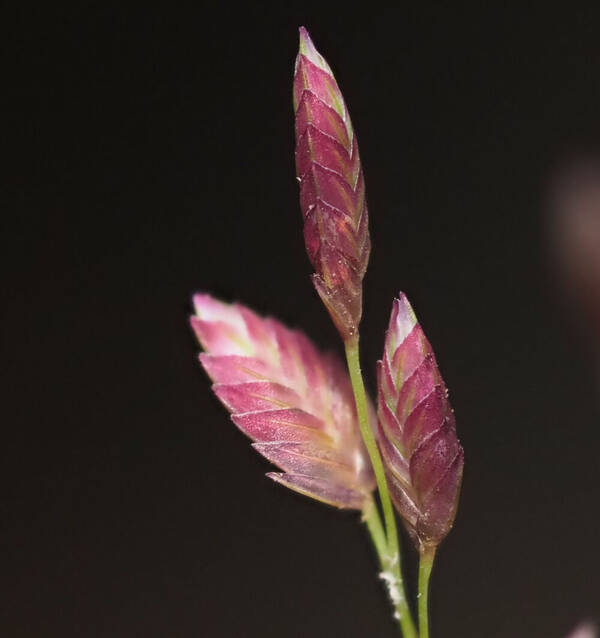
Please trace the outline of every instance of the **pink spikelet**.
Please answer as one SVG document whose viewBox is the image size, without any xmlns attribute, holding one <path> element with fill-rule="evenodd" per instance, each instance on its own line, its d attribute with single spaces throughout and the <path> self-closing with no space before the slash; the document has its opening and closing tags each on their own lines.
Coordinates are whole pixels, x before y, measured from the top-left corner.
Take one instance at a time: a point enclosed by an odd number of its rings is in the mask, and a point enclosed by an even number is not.
<svg viewBox="0 0 600 638">
<path fill-rule="evenodd" d="M 357 142 L 343 97 L 328 64 L 315 48 L 306 30 L 300 28 L 300 49 L 296 60 L 293 87 L 295 118 L 297 178 L 300 184 L 300 202 L 304 220 L 304 237 L 308 255 L 315 269 L 313 283 L 345 342 L 356 333 L 362 312 L 362 282 L 367 266 L 370 250 L 367 209 L 364 182 Z"/>
<path fill-rule="evenodd" d="M 463 469 L 463 451 L 456 435 L 454 416 L 447 397 L 447 390 L 439 372 L 433 351 L 406 297 L 401 293 L 399 299 L 395 300 L 385 342 L 383 359 L 378 362 L 378 439 L 392 499 L 418 549 L 437 546 L 450 530 L 455 516 Z"/>
<path fill-rule="evenodd" d="M 374 482 L 370 464 L 360 436 L 350 383 L 345 369 L 335 357 L 321 354 L 307 337 L 298 331 L 290 330 L 274 319 L 261 317 L 242 305 L 224 303 L 204 294 L 194 296 L 195 315 L 191 319 L 192 327 L 205 352 L 199 355 L 201 363 L 213 382 L 214 392 L 231 414 L 236 426 L 254 441 L 253 447 L 284 472 L 266 474 L 272 479 L 296 491 L 340 508 L 363 509 L 370 500 Z"/>
</svg>

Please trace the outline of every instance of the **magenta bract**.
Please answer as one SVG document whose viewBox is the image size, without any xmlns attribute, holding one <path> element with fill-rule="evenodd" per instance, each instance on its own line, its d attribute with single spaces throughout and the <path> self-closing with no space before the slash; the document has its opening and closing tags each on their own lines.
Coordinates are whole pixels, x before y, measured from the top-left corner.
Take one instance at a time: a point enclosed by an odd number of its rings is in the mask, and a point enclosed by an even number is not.
<svg viewBox="0 0 600 638">
<path fill-rule="evenodd" d="M 334 356 L 321 354 L 307 337 L 298 331 L 290 330 L 274 319 L 261 317 L 242 305 L 224 303 L 204 294 L 194 296 L 196 314 L 191 319 L 191 324 L 205 352 L 200 355 L 200 361 L 214 383 L 213 390 L 232 415 L 233 422 L 254 441 L 254 448 L 284 472 L 266 474 L 272 479 L 306 495 L 341 508 L 361 509 L 370 501 L 374 483 L 371 467 L 360 436 L 349 378 L 341 363 Z"/>
<path fill-rule="evenodd" d="M 447 391 L 438 369 L 434 354 L 405 296 L 401 293 L 399 299 L 395 300 L 387 333 L 383 358 L 378 364 L 378 442 L 382 455 L 392 499 L 408 530 L 420 549 L 439 544 L 451 528 L 455 516 L 463 468 L 463 451 L 457 439 L 454 416 L 447 397 Z"/>
<path fill-rule="evenodd" d="M 304 221 L 304 236 L 308 255 L 315 269 L 313 283 L 344 340 L 356 334 L 362 311 L 362 280 L 367 266 L 370 249 L 368 218 L 363 176 L 356 139 L 342 94 L 328 64 L 315 48 L 306 30 L 300 28 L 300 48 L 296 61 L 293 88 L 295 118 L 297 175 L 300 185 L 300 200 Z"/>
</svg>

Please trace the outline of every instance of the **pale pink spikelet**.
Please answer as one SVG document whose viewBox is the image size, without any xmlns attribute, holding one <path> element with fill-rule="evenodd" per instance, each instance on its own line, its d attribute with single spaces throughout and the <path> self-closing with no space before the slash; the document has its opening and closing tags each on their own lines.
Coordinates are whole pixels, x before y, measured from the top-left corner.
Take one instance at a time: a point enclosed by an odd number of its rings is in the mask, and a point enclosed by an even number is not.
<svg viewBox="0 0 600 638">
<path fill-rule="evenodd" d="M 567 638 L 597 638 L 597 634 L 596 627 L 590 623 L 584 623 L 576 628 Z"/>
<path fill-rule="evenodd" d="M 356 334 L 362 311 L 362 282 L 368 263 L 370 244 L 364 182 L 357 142 L 343 97 L 328 64 L 315 48 L 306 30 L 300 28 L 300 49 L 296 60 L 293 88 L 295 116 L 297 178 L 300 184 L 300 200 L 304 221 L 304 236 L 308 255 L 315 269 L 313 283 L 344 340 Z"/>
<path fill-rule="evenodd" d="M 231 414 L 235 425 L 254 441 L 253 447 L 284 472 L 267 474 L 270 478 L 312 498 L 343 508 L 362 509 L 371 498 L 374 482 L 371 467 L 360 437 L 350 382 L 343 366 L 334 356 L 321 354 L 308 338 L 298 331 L 289 329 L 274 319 L 261 317 L 242 305 L 224 303 L 204 294 L 194 296 L 195 315 L 191 319 L 191 324 L 205 352 L 200 355 L 200 361 L 214 383 L 213 390 Z"/>
<path fill-rule="evenodd" d="M 378 364 L 378 442 L 382 455 L 392 499 L 408 530 L 419 548 L 438 545 L 451 528 L 456 512 L 463 468 L 463 451 L 456 436 L 454 415 L 447 397 L 447 390 L 439 372 L 433 351 L 406 297 L 401 293 L 399 299 L 395 300 L 385 342 L 383 359 Z"/>
</svg>

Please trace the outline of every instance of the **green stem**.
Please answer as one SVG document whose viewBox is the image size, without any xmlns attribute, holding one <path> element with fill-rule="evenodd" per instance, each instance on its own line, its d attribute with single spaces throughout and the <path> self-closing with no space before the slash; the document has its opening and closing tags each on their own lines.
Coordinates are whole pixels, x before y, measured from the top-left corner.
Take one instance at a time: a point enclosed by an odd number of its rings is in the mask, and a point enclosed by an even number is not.
<svg viewBox="0 0 600 638">
<path fill-rule="evenodd" d="M 433 566 L 436 551 L 436 547 L 426 547 L 421 550 L 419 565 L 418 590 L 418 606 L 419 632 L 420 638 L 429 638 L 428 598 L 430 576 Z"/>
<path fill-rule="evenodd" d="M 382 569 L 384 568 L 383 560 L 387 552 L 387 542 L 385 534 L 378 510 L 374 502 L 370 501 L 363 511 L 363 519 L 366 524 L 380 561 Z"/>
<path fill-rule="evenodd" d="M 393 509 L 387 486 L 383 465 L 369 421 L 366 395 L 360 367 L 359 355 L 358 338 L 345 343 L 347 361 L 356 404 L 358 419 L 362 437 L 368 452 L 374 471 L 383 509 L 389 546 L 392 550 L 396 548 L 398 543 L 397 532 Z"/>
<path fill-rule="evenodd" d="M 358 335 L 345 342 L 345 348 L 348 367 L 354 394 L 360 430 L 374 471 L 383 511 L 385 522 L 387 543 L 386 550 L 383 556 L 374 539 L 383 570 L 382 577 L 386 580 L 395 609 L 395 616 L 399 621 L 404 638 L 417 638 L 417 634 L 407 602 L 402 578 L 398 534 L 394 512 L 386 481 L 383 464 L 369 421 L 366 393 L 360 367 Z M 367 518 L 367 525 L 371 528 Z"/>
</svg>

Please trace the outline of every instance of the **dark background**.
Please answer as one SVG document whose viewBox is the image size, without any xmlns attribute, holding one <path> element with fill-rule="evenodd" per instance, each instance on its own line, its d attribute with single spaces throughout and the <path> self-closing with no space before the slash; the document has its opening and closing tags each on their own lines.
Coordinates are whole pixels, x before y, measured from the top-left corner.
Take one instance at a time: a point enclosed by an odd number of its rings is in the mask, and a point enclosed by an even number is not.
<svg viewBox="0 0 600 638">
<path fill-rule="evenodd" d="M 367 538 L 355 513 L 340 513 L 275 486 L 263 476 L 270 466 L 253 452 L 210 391 L 188 323 L 191 294 L 198 289 L 240 301 L 308 332 L 321 347 L 341 349 L 335 332 L 310 283 L 294 174 L 291 84 L 298 25 L 305 24 L 332 66 L 348 103 L 361 147 L 369 200 L 373 254 L 366 280 L 362 358 L 371 390 L 393 296 L 406 290 L 433 344 L 453 401 L 467 464 L 456 526 L 442 547 L 432 582 L 432 635 L 449 638 L 562 638 L 579 619 L 600 616 L 600 402 L 593 352 L 563 296 L 545 240 L 544 196 L 550 177 L 566 156 L 596 143 L 600 126 L 600 11 L 548 12 L 444 9 L 430 3 L 394 11 L 267 8 L 130 9 L 101 2 L 46 10 L 10 9 L 0 28 L 10 63 L 3 84 L 7 195 L 2 234 L 2 380 L 0 633 L 7 637 L 255 637 L 396 636 L 396 631 Z M 405 544 L 408 582 L 414 587 L 414 555 Z"/>
</svg>

